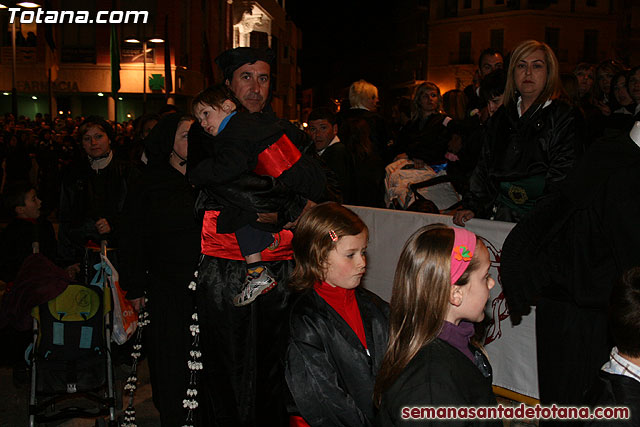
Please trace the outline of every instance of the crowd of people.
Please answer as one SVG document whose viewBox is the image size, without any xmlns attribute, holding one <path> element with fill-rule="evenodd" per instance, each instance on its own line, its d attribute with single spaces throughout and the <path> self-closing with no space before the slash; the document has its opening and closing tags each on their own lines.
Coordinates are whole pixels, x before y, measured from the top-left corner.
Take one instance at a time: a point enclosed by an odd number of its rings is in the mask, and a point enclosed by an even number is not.
<svg viewBox="0 0 640 427">
<path fill-rule="evenodd" d="M 1 144 L 3 204 L 11 218 L 0 240 L 0 272 L 4 310 L 23 260 L 33 251 L 33 240 L 74 282 L 90 282 L 93 246 L 104 240 L 117 249 L 111 257 L 135 310 L 148 309 L 151 319 L 145 338 L 154 400 L 163 426 L 185 425 L 185 390 L 198 389 L 198 411 L 186 417 L 187 424 L 226 426 L 334 426 L 403 425 L 407 406 L 495 406 L 491 366 L 475 333 L 495 281 L 489 274 L 489 254 L 482 240 L 463 226 L 474 217 L 517 223 L 503 247 L 501 275 L 513 323 L 536 307 L 540 399 L 543 404 L 631 406 L 630 426 L 640 424 L 640 275 L 638 258 L 640 203 L 640 127 L 640 69 L 605 60 L 596 67 L 580 63 L 572 74 L 561 74 L 555 54 L 546 44 L 532 40 L 520 43 L 507 57 L 492 48 L 482 51 L 472 85 L 442 93 L 431 81 L 418 85 L 412 97 L 394 99 L 390 120 L 378 112 L 379 96 L 376 86 L 361 79 L 350 86 L 348 105 L 311 110 L 306 131 L 276 116 L 270 108 L 272 52 L 253 48 L 235 48 L 217 57 L 224 81 L 197 94 L 188 113 L 170 108 L 130 123 L 112 124 L 99 117 L 17 119 L 5 114 Z M 406 243 L 398 262 L 390 304 L 359 286 L 366 269 L 367 225 L 343 204 L 385 208 L 385 179 L 406 168 L 445 172 L 461 197 L 461 207 L 450 213 L 457 227 L 434 225 L 418 229 Z M 188 369 L 194 342 L 189 326 L 198 323 L 197 351 L 205 368 L 197 375 Z M 29 336 L 12 330 L 14 361 Z M 53 232 L 52 217 L 59 223 L 57 237 Z M 0 327 L 11 322 L 0 312 Z M 433 203 L 423 211 L 440 213 Z"/>
</svg>

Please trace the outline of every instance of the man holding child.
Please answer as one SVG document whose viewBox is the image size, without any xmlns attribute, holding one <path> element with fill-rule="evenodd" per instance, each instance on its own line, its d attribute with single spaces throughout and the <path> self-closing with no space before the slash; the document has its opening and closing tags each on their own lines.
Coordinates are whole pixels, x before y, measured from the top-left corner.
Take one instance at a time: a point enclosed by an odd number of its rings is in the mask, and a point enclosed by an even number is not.
<svg viewBox="0 0 640 427">
<path fill-rule="evenodd" d="M 222 211 L 224 207 L 219 198 L 207 196 L 207 191 L 202 191 L 195 206 L 203 221 L 201 246 L 202 259 L 198 269 L 197 298 L 204 371 L 200 384 L 206 409 L 201 417 L 214 425 L 248 426 L 253 425 L 289 425 L 286 404 L 287 390 L 281 361 L 286 347 L 290 296 L 286 285 L 293 265 L 290 224 L 284 224 L 284 229 L 274 233 L 274 242 L 260 252 L 261 263 L 267 266 L 278 285 L 264 290 L 258 297 L 245 305 L 234 306 L 234 299 L 244 288 L 247 266 L 234 234 L 219 232 Z M 215 61 L 223 70 L 224 82 L 234 95 L 237 109 L 259 114 L 258 124 L 265 120 L 279 126 L 299 153 L 305 167 L 295 169 L 296 180 L 320 201 L 325 196 L 326 178 L 320 163 L 304 154 L 311 144 L 305 135 L 287 122 L 276 118 L 270 108 L 271 66 L 274 56 L 272 52 L 253 48 L 236 48 L 222 53 Z M 283 224 L 283 208 L 276 203 L 287 198 L 298 198 L 297 209 L 289 209 L 287 217 L 293 224 L 302 211 L 314 203 L 300 197 L 274 176 L 254 170 L 221 185 L 227 200 L 235 201 L 259 221 Z M 215 144 L 218 133 L 234 120 L 230 115 L 225 123 L 209 120 L 202 113 L 208 109 L 194 105 L 194 113 L 204 116 L 192 126 L 189 137 L 188 176 L 198 169 L 199 185 L 206 181 L 200 166 L 207 152 L 207 144 Z M 236 124 L 224 132 L 233 130 L 239 144 L 249 143 L 263 132 L 257 123 L 255 128 L 240 129 Z"/>
</svg>

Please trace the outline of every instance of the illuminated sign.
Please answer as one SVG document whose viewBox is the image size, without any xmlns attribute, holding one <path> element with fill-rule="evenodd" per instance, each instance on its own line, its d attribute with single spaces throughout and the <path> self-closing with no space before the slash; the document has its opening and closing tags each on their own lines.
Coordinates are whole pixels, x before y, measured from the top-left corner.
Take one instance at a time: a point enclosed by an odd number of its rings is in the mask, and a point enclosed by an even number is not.
<svg viewBox="0 0 640 427">
<path fill-rule="evenodd" d="M 26 92 L 45 93 L 49 91 L 49 86 L 47 81 L 16 81 L 16 87 L 19 92 Z M 79 92 L 78 82 L 74 81 L 57 81 L 52 83 L 52 90 L 56 92 Z"/>
</svg>

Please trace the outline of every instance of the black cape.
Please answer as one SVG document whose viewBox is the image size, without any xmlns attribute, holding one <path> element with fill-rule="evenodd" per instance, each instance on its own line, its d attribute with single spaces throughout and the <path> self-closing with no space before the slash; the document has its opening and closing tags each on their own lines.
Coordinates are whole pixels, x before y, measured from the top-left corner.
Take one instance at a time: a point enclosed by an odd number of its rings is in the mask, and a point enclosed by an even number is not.
<svg viewBox="0 0 640 427">
<path fill-rule="evenodd" d="M 409 363 L 393 384 L 383 395 L 380 410 L 375 424 L 380 427 L 405 425 L 436 426 L 502 426 L 502 420 L 481 421 L 477 420 L 454 421 L 450 420 L 402 420 L 402 407 L 435 407 L 450 406 L 463 407 L 496 406 L 496 400 L 492 388 L 492 373 L 485 377 L 477 366 L 459 350 L 440 339 L 436 339 L 423 347 Z M 484 366 L 491 367 L 483 354 Z"/>
<path fill-rule="evenodd" d="M 367 345 L 366 350 L 355 333 L 343 318 L 313 290 L 306 291 L 293 306 L 290 322 L 290 339 L 287 354 L 285 376 L 299 413 L 310 426 L 371 426 L 375 416 L 372 398 L 375 377 L 385 352 L 388 340 L 388 305 L 373 293 L 358 287 L 355 292 L 363 323 Z"/>
</svg>

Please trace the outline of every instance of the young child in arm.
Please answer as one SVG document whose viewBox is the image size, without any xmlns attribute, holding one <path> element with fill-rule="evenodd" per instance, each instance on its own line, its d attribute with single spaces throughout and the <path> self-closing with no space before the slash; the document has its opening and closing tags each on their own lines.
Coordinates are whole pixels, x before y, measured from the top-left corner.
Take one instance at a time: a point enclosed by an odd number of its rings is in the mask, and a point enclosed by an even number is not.
<svg viewBox="0 0 640 427">
<path fill-rule="evenodd" d="M 474 322 L 480 322 L 484 317 L 484 310 L 491 288 L 496 284 L 489 274 L 490 260 L 487 248 L 474 234 L 464 229 L 435 224 L 421 228 L 410 237 L 401 253 L 396 270 L 390 305 L 390 343 L 377 376 L 373 398 L 380 409 L 376 421 L 378 426 L 421 425 L 463 425 L 452 421 L 428 419 L 417 420 L 405 419 L 407 407 L 459 407 L 496 406 L 496 401 L 492 388 L 492 369 L 483 352 L 470 341 L 474 333 Z M 502 426 L 502 420 L 464 420 L 464 426 L 490 425 Z"/>
<path fill-rule="evenodd" d="M 302 293 L 293 306 L 290 318 L 290 339 L 286 357 L 285 376 L 298 413 L 291 413 L 291 426 L 372 426 L 376 415 L 372 399 L 374 381 L 388 342 L 388 304 L 372 293 L 359 286 L 366 269 L 366 251 L 368 243 L 368 229 L 362 220 L 352 211 L 334 202 L 315 205 L 301 216 L 292 243 L 296 265 L 289 285 Z"/>
<path fill-rule="evenodd" d="M 206 89 L 196 96 L 193 102 L 193 112 L 206 135 L 203 143 L 198 145 L 204 152 L 205 159 L 200 160 L 187 170 L 190 181 L 203 189 L 223 206 L 217 224 L 217 233 L 235 233 L 241 252 L 247 263 L 247 274 L 242 290 L 234 299 L 234 305 L 239 306 L 250 304 L 260 295 L 267 292 L 276 285 L 276 281 L 259 253 L 276 242 L 271 232 L 256 228 L 256 211 L 249 211 L 233 204 L 219 190 L 238 179 L 241 175 L 249 172 L 278 179 L 292 192 L 299 196 L 300 205 L 304 206 L 306 199 L 313 199 L 323 190 L 324 182 L 318 182 L 308 185 L 309 179 L 300 179 L 300 174 L 305 174 L 306 160 L 288 136 L 284 128 L 275 117 L 265 114 L 240 111 L 241 105 L 224 84 Z"/>
</svg>

